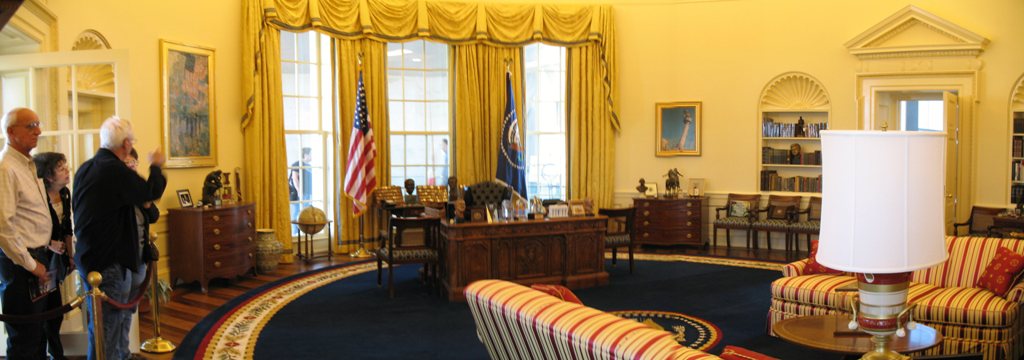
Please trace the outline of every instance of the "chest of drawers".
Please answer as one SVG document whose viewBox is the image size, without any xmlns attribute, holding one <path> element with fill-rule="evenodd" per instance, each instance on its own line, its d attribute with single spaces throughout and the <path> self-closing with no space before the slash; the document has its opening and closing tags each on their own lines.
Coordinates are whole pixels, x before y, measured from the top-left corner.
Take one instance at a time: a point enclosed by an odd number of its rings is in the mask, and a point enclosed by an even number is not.
<svg viewBox="0 0 1024 360">
<path fill-rule="evenodd" d="M 202 291 L 206 294 L 209 281 L 213 278 L 232 278 L 248 273 L 253 268 L 255 248 L 254 204 L 225 205 L 213 208 L 181 208 L 168 210 L 168 245 L 170 252 L 170 269 L 172 282 L 179 280 L 186 282 L 199 281 Z"/>
<path fill-rule="evenodd" d="M 633 200 L 636 211 L 636 218 L 634 222 L 636 227 L 636 238 L 634 243 L 641 244 L 666 245 L 689 245 L 704 246 L 703 236 L 704 222 L 707 218 L 706 214 L 705 197 L 688 197 L 687 198 L 667 199 L 639 198 Z"/>
</svg>

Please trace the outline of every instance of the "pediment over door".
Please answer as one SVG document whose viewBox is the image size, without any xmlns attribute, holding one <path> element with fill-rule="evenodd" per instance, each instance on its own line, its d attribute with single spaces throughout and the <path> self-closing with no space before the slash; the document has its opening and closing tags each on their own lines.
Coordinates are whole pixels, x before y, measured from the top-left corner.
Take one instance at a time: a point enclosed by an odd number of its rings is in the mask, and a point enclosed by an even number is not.
<svg viewBox="0 0 1024 360">
<path fill-rule="evenodd" d="M 909 5 L 844 44 L 852 54 L 863 60 L 889 58 L 966 56 L 974 58 L 978 57 L 990 41 L 984 37 L 942 18 L 914 6 Z"/>
</svg>

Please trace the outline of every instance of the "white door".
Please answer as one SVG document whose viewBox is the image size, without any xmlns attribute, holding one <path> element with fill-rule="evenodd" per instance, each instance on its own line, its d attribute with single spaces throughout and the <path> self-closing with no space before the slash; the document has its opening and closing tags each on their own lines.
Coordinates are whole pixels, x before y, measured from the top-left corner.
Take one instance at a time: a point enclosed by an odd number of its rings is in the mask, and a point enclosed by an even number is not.
<svg viewBox="0 0 1024 360">
<path fill-rule="evenodd" d="M 957 94 L 952 93 L 948 91 L 943 91 L 943 118 L 947 137 L 946 152 L 946 179 L 945 224 L 946 232 L 951 234 L 959 205 L 960 191 L 959 175 L 961 172 L 959 167 L 961 162 L 959 158 L 959 107 Z"/>
<path fill-rule="evenodd" d="M 15 107 L 28 107 L 38 112 L 43 129 L 36 152 L 55 151 L 67 155 L 72 174 L 82 162 L 94 155 L 99 146 L 98 129 L 103 120 L 114 114 L 130 118 L 128 82 L 128 50 L 89 50 L 85 51 L 40 53 L 0 56 L 0 107 L 4 112 Z M 85 355 L 87 348 L 86 324 L 80 310 L 74 310 L 65 316 L 61 332 L 66 355 Z M 84 291 L 77 272 L 66 278 L 62 287 L 62 294 L 66 303 L 75 298 L 76 294 Z M 139 350 L 137 315 L 132 322 L 131 350 Z M 0 353 L 6 353 L 6 333 L 0 325 Z M 0 132 L 0 141 L 6 142 L 4 132 Z M 74 183 L 69 186 L 74 190 Z"/>
</svg>

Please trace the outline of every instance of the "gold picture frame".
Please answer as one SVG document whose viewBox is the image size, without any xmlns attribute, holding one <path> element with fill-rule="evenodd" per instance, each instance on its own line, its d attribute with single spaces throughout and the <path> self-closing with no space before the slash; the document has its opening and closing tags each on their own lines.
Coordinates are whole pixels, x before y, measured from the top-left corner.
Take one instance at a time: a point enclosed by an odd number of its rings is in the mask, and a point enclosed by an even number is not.
<svg viewBox="0 0 1024 360">
<path fill-rule="evenodd" d="M 173 168 L 184 168 L 216 166 L 217 160 L 215 62 L 215 51 L 211 48 L 184 44 L 161 39 L 159 48 L 160 53 L 162 134 L 163 148 L 167 158 L 165 167 Z"/>
<path fill-rule="evenodd" d="M 656 156 L 701 156 L 701 136 L 702 106 L 701 102 L 691 102 L 656 103 Z"/>
</svg>

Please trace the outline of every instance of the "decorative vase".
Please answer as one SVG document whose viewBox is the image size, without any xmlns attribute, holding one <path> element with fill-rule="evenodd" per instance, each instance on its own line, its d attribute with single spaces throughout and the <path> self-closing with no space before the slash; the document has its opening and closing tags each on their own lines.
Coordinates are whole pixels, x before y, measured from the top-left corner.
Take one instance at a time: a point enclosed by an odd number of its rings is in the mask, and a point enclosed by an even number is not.
<svg viewBox="0 0 1024 360">
<path fill-rule="evenodd" d="M 282 250 L 282 246 L 277 240 L 273 229 L 257 229 L 256 256 L 256 262 L 257 270 L 261 273 L 267 274 L 276 270 L 280 260 L 280 254 Z"/>
</svg>

